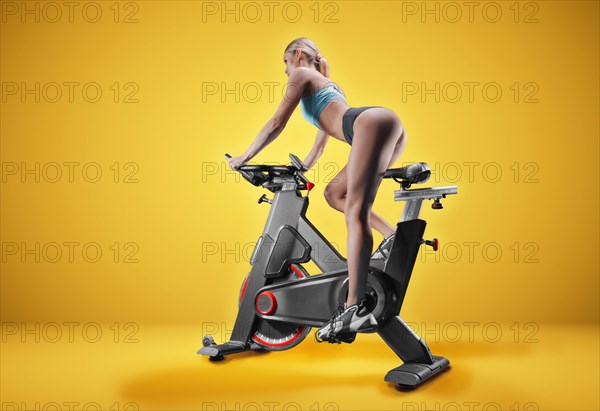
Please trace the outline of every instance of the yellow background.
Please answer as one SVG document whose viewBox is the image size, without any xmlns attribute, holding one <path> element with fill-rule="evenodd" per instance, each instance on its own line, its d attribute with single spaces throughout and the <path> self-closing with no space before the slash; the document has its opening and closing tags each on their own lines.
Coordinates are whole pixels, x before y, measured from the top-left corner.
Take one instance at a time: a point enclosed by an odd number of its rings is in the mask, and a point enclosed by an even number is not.
<svg viewBox="0 0 600 411">
<path fill-rule="evenodd" d="M 234 15 L 203 15 L 203 7 L 225 7 L 223 3 L 143 1 L 139 2 L 98 2 L 103 13 L 98 23 L 87 23 L 80 13 L 87 2 L 78 3 L 71 24 L 66 14 L 52 24 L 53 10 L 43 2 L 4 2 L 0 33 L 2 97 L 0 124 L 2 165 L 1 232 L 2 247 L 1 314 L 2 323 L 95 322 L 137 323 L 143 336 L 145 324 L 184 325 L 198 328 L 184 343 L 190 373 L 178 374 L 181 383 L 198 378 L 231 378 L 235 371 L 214 373 L 192 353 L 199 345 L 205 323 L 233 323 L 240 283 L 250 267 L 248 257 L 268 215 L 268 207 L 255 201 L 263 192 L 228 170 L 223 154 L 241 155 L 277 108 L 287 79 L 282 54 L 289 41 L 304 35 L 314 40 L 331 66 L 331 78 L 345 90 L 350 106 L 383 105 L 397 111 L 408 133 L 408 146 L 396 166 L 421 160 L 438 166 L 429 185 L 459 185 L 459 194 L 446 199 L 442 212 L 423 207 L 427 238 L 439 237 L 441 247 L 459 243 L 463 254 L 457 261 L 420 254 L 402 313 L 407 322 L 492 322 L 528 324 L 591 324 L 582 366 L 591 374 L 582 379 L 592 387 L 575 402 L 563 403 L 561 408 L 598 409 L 598 306 L 599 2 L 521 2 L 516 23 L 513 2 L 498 2 L 503 14 L 497 23 L 487 22 L 480 13 L 487 2 L 479 2 L 471 23 L 464 5 L 462 19 L 452 24 L 448 2 L 428 2 L 427 7 L 439 7 L 443 17 L 406 14 L 406 7 L 425 7 L 424 3 L 384 1 L 298 2 L 302 15 L 296 23 L 280 14 L 286 3 L 277 3 L 272 23 L 264 6 L 259 22 L 247 21 L 255 15 L 245 3 L 227 2 L 229 8 L 248 11 L 237 23 Z M 327 206 L 322 194 L 332 172 L 346 165 L 350 146 L 333 138 L 309 178 L 316 182 L 307 216 L 345 256 L 346 230 L 343 215 Z M 251 162 L 285 164 L 291 151 L 303 160 L 312 146 L 316 130 L 296 112 L 279 138 Z M 104 252 L 98 263 L 85 262 L 79 253 L 71 264 L 65 254 L 56 263 L 6 253 L 7 244 L 45 245 L 55 242 L 98 243 Z M 84 101 L 77 89 L 72 104 L 65 93 L 57 103 L 5 93 L 8 82 L 33 88 L 36 82 L 42 87 L 53 82 L 99 83 L 103 93 L 97 104 Z M 28 357 L 27 343 L 8 349 L 16 339 L 10 335 L 3 349 L 3 395 L 6 401 L 36 400 L 36 389 L 10 372 L 24 365 L 14 358 Z M 31 167 L 37 162 L 42 167 L 51 163 L 78 162 L 74 183 L 65 175 L 56 183 L 5 173 L 9 164 Z M 405 84 L 463 84 L 463 97 L 457 102 L 402 95 Z M 393 201 L 394 181 L 383 181 L 374 209 L 395 225 L 403 206 Z M 198 407 L 202 385 L 176 395 L 139 401 L 141 409 L 167 408 L 187 397 Z M 478 86 L 472 103 L 466 94 L 468 82 L 499 84 L 503 95 L 497 103 L 485 101 Z M 388 359 L 382 372 L 360 384 L 379 386 L 386 370 L 398 365 L 383 344 L 375 349 Z M 86 182 L 77 170 L 95 161 L 104 173 L 97 183 Z M 498 262 L 488 262 L 481 253 L 485 244 L 498 244 L 503 253 Z M 351 366 L 343 372 L 350 387 L 349 374 L 363 368 L 358 343 Z M 483 167 L 499 167 L 503 175 L 495 184 L 482 176 Z M 121 398 L 140 399 L 149 387 L 120 391 Z M 129 242 L 137 244 L 136 263 L 123 263 Z M 40 8 L 41 19 L 19 14 L 24 4 Z M 137 84 L 136 103 L 125 103 L 128 82 Z M 136 183 L 125 183 L 128 162 L 137 164 Z M 322 356 L 301 378 L 311 378 L 328 358 Z M 430 387 L 465 376 L 457 371 L 432 382 Z M 527 104 L 528 82 L 537 85 L 536 102 Z M 495 369 L 474 362 L 472 378 Z M 449 354 L 453 367 L 468 349 Z M 465 243 L 479 243 L 471 262 Z M 573 361 L 583 353 L 566 341 L 565 350 L 574 350 Z M 374 398 L 372 407 L 398 409 Z M 355 403 L 336 400 L 342 409 L 360 407 Z M 113 163 L 120 167 L 119 182 L 113 182 Z M 6 3 L 16 4 L 17 14 L 7 14 Z M 118 264 L 109 246 L 119 243 Z M 111 86 L 116 82 L 120 91 L 116 104 Z M 162 355 L 182 347 L 160 346 Z M 467 164 L 478 162 L 471 180 Z M 580 373 L 580 367 L 552 371 Z M 516 82 L 520 91 L 516 102 L 512 87 Z M 539 403 L 552 410 L 557 401 Z M 533 12 L 538 22 L 523 22 Z M 380 389 L 381 398 L 397 393 Z M 131 13 L 138 22 L 122 22 Z M 457 163 L 463 175 L 454 179 Z M 525 262 L 533 249 L 535 262 Z M 273 83 L 274 97 L 269 97 L 269 83 Z M 205 93 L 214 84 L 218 94 Z M 515 262 L 514 243 L 520 251 Z M 115 3 L 120 12 L 115 24 Z M 510 381 L 512 370 L 501 381 Z"/>
</svg>

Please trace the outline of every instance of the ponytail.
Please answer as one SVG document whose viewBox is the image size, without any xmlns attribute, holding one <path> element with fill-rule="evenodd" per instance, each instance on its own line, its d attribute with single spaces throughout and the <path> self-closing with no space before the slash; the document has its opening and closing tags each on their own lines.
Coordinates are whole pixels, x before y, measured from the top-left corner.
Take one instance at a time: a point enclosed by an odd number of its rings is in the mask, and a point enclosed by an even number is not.
<svg viewBox="0 0 600 411">
<path fill-rule="evenodd" d="M 330 70 L 329 65 L 326 59 L 319 53 L 318 53 L 315 58 L 315 66 L 318 71 L 323 75 L 328 78 L 329 78 Z"/>
</svg>

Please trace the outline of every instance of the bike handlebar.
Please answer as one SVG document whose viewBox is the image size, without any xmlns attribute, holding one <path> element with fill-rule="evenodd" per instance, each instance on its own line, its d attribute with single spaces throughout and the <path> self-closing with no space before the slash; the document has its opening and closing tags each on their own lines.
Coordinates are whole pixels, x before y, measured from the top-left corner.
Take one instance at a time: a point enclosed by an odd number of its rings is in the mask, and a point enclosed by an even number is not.
<svg viewBox="0 0 600 411">
<path fill-rule="evenodd" d="M 303 174 L 303 172 L 308 170 L 294 154 L 290 153 L 290 158 L 292 162 L 292 165 L 242 165 L 235 169 L 236 171 L 240 172 L 247 181 L 256 186 L 262 185 L 266 182 L 271 181 L 275 176 L 287 175 L 295 177 L 297 181 L 305 186 L 300 189 L 307 188 L 311 184 L 307 178 Z M 226 153 L 225 155 L 225 159 L 231 159 L 230 155 Z"/>
<path fill-rule="evenodd" d="M 255 174 L 253 173 L 249 170 L 243 170 L 240 166 L 237 170 L 244 178 L 252 184 L 256 186 L 257 186 L 261 185 L 264 181 L 261 177 L 262 174 Z M 225 159 L 229 160 L 232 156 L 226 153 L 225 155 Z"/>
</svg>

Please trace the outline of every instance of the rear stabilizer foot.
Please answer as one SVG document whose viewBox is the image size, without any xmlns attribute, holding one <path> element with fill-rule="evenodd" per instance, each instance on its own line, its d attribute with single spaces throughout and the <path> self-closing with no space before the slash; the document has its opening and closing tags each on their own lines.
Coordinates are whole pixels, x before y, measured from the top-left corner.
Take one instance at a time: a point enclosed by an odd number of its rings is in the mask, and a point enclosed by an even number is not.
<svg viewBox="0 0 600 411">
<path fill-rule="evenodd" d="M 406 363 L 389 371 L 384 378 L 385 381 L 395 383 L 399 389 L 408 390 L 413 389 L 420 385 L 424 382 L 448 368 L 450 364 L 448 359 L 438 356 L 433 356 L 433 364 L 413 363 Z"/>
</svg>

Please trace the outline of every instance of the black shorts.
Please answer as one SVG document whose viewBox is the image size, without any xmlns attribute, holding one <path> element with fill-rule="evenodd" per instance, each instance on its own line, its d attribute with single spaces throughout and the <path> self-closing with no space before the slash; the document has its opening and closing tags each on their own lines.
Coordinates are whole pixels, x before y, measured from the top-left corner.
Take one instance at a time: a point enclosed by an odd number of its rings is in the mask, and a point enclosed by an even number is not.
<svg viewBox="0 0 600 411">
<path fill-rule="evenodd" d="M 361 107 L 351 107 L 344 113 L 343 118 L 343 124 L 342 124 L 344 136 L 347 142 L 351 145 L 353 138 L 353 125 L 357 117 L 364 111 L 370 108 L 380 107 L 382 106 L 365 106 Z"/>
</svg>

